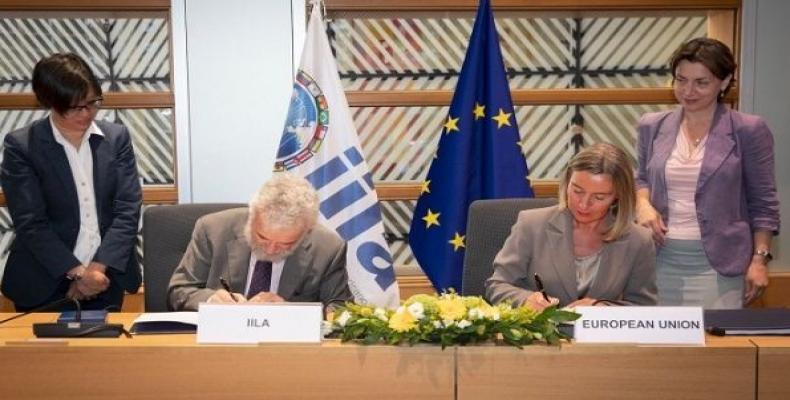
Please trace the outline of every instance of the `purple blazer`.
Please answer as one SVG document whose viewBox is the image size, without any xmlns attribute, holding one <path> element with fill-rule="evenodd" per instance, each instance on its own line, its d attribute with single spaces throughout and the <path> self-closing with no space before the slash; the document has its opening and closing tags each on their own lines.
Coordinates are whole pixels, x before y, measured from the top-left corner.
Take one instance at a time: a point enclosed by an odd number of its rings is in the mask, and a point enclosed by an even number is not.
<svg viewBox="0 0 790 400">
<path fill-rule="evenodd" d="M 774 159 L 774 140 L 771 132 L 761 117 L 734 111 L 719 103 L 708 137 L 695 194 L 697 217 L 700 227 L 703 246 L 711 266 L 722 275 L 729 276 L 743 275 L 748 267 L 753 253 L 753 230 L 766 230 L 778 233 L 780 226 L 779 203 L 776 191 Z M 669 216 L 665 165 L 675 144 L 683 113 L 680 107 L 670 111 L 645 114 L 638 124 L 638 156 L 639 166 L 636 182 L 637 188 L 648 188 L 650 192 L 650 201 L 666 222 Z"/>
</svg>

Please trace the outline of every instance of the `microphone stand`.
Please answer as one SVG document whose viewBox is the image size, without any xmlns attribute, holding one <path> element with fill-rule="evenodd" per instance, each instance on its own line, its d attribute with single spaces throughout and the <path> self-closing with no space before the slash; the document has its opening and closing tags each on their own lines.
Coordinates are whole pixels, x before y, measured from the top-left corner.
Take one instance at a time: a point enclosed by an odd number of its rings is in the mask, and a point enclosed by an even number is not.
<svg viewBox="0 0 790 400">
<path fill-rule="evenodd" d="M 75 318 L 78 322 L 81 318 L 81 307 L 79 301 L 75 299 L 68 298 L 64 298 L 43 305 L 33 309 L 16 315 L 6 319 L 0 321 L 0 324 L 2 324 L 33 313 L 47 310 L 61 305 L 70 301 L 74 302 L 76 309 Z"/>
</svg>

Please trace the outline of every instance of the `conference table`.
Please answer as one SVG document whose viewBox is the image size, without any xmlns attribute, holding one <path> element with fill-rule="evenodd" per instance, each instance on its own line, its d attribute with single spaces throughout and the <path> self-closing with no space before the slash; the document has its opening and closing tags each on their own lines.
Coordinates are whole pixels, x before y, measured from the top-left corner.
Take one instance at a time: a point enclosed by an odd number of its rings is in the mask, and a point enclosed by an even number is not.
<svg viewBox="0 0 790 400">
<path fill-rule="evenodd" d="M 287 398 L 328 399 L 477 399 L 481 398 L 560 399 L 790 399 L 790 381 L 785 377 L 790 369 L 790 338 L 706 337 L 706 346 L 584 345 L 566 342 L 562 346 L 534 345 L 520 349 L 500 344 L 445 348 L 432 345 L 403 346 L 359 345 L 330 340 L 314 345 L 197 345 L 194 334 L 138 335 L 128 338 L 35 339 L 30 325 L 35 322 L 55 322 L 57 313 L 28 315 L 0 326 L 0 399 L 236 399 Z M 110 314 L 110 322 L 130 325 L 137 314 Z M 0 314 L 0 320 L 12 314 Z"/>
<path fill-rule="evenodd" d="M 758 349 L 758 386 L 757 397 L 761 400 L 767 399 L 776 400 L 785 400 L 790 399 L 790 337 L 782 336 L 775 337 L 755 337 L 751 339 Z"/>
</svg>

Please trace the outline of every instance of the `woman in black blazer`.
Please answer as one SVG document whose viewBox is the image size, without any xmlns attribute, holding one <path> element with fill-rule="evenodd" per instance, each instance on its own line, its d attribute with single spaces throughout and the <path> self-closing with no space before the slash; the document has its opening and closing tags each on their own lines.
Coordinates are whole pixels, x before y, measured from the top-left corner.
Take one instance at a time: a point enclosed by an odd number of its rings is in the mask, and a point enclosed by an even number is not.
<svg viewBox="0 0 790 400">
<path fill-rule="evenodd" d="M 32 81 L 33 89 L 40 104 L 51 111 L 49 116 L 5 136 L 0 179 L 16 234 L 8 257 L 2 284 L 2 293 L 13 301 L 18 311 L 29 310 L 65 297 L 80 300 L 85 309 L 121 308 L 124 291 L 137 292 L 141 278 L 135 247 L 142 195 L 130 136 L 125 126 L 94 120 L 103 100 L 102 91 L 97 79 L 84 60 L 73 54 L 54 54 L 39 61 L 34 68 Z M 72 308 L 70 302 L 60 309 Z"/>
</svg>

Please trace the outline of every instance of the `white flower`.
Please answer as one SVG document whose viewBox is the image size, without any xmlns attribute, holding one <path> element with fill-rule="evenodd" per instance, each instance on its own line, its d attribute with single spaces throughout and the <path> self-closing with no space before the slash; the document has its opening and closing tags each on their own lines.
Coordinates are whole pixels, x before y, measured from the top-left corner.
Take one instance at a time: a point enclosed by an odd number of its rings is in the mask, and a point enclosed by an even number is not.
<svg viewBox="0 0 790 400">
<path fill-rule="evenodd" d="M 383 308 L 379 307 L 377 307 L 374 311 L 373 315 L 383 321 L 388 321 L 388 316 L 387 318 L 386 312 Z"/>
<path fill-rule="evenodd" d="M 480 319 L 484 317 L 484 313 L 483 312 L 479 307 L 475 307 L 475 308 L 470 309 L 468 313 L 469 317 L 470 318 L 475 320 Z"/>
<path fill-rule="evenodd" d="M 460 321 L 457 324 L 459 328 L 463 329 L 472 325 L 473 324 L 469 321 L 465 319 Z"/>
<path fill-rule="evenodd" d="M 434 327 L 438 329 L 442 328 L 442 323 L 439 321 L 433 321 L 433 323 Z"/>
<path fill-rule="evenodd" d="M 346 310 L 345 309 L 341 315 L 335 319 L 336 324 L 341 327 L 344 327 L 348 321 L 351 317 L 351 314 Z"/>
<path fill-rule="evenodd" d="M 443 325 L 448 328 L 453 326 L 454 324 L 455 326 L 455 321 L 453 320 L 443 320 Z"/>
<path fill-rule="evenodd" d="M 418 302 L 415 302 L 408 306 L 408 311 L 415 319 L 420 320 L 424 318 L 424 307 L 422 303 Z"/>
<path fill-rule="evenodd" d="M 498 310 L 495 310 L 490 317 L 492 320 L 496 321 L 500 320 L 500 314 Z"/>
<path fill-rule="evenodd" d="M 321 322 L 321 333 L 322 337 L 326 337 L 328 335 L 333 332 L 333 323 L 325 320 Z"/>
</svg>

